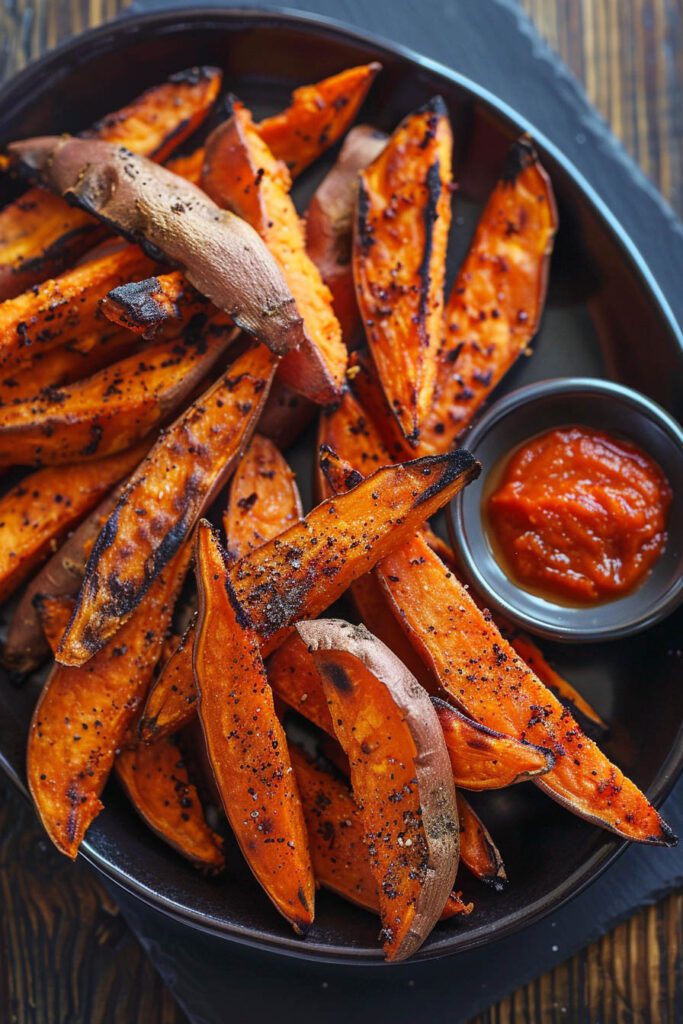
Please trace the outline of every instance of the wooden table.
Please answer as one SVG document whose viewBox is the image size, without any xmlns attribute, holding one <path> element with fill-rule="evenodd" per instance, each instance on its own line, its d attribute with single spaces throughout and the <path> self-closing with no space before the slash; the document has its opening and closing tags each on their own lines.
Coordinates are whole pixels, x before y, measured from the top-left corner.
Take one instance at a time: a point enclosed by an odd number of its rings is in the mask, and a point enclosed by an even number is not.
<svg viewBox="0 0 683 1024">
<path fill-rule="evenodd" d="M 0 1021 L 17 1024 L 180 1024 L 185 1021 L 114 905 L 83 863 L 69 864 L 45 840 L 33 814 L 5 781 L 0 779 Z M 540 31 L 582 81 L 589 96 L 627 149 L 683 217 L 683 0 L 519 0 Z M 555 1021 L 619 1024 L 683 1021 L 683 892 L 643 911 L 576 956 L 491 1009 L 476 1024 L 548 1024 Z M 127 5 L 125 0 L 3 0 L 0 10 L 0 81 L 63 39 L 113 17 Z"/>
</svg>

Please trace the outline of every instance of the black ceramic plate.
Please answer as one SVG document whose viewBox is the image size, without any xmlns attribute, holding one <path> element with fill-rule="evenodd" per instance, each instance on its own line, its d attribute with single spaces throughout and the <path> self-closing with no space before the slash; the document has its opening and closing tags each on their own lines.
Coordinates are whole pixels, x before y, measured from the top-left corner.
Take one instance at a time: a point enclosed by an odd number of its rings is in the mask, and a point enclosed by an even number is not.
<svg viewBox="0 0 683 1024">
<path fill-rule="evenodd" d="M 653 278 L 599 198 L 590 192 L 563 156 L 501 102 L 455 74 L 417 56 L 312 19 L 263 13 L 192 9 L 132 18 L 83 36 L 30 67 L 0 91 L 0 145 L 15 137 L 79 129 L 170 73 L 195 62 L 223 66 L 226 85 L 262 114 L 283 106 L 292 87 L 357 63 L 378 59 L 385 67 L 361 116 L 389 131 L 404 114 L 438 91 L 446 98 L 455 127 L 457 180 L 451 273 L 463 254 L 482 203 L 494 181 L 509 143 L 524 129 L 534 134 L 556 190 L 561 221 L 551 276 L 547 313 L 531 359 L 523 359 L 505 383 L 505 389 L 546 377 L 568 375 L 603 376 L 640 388 L 674 414 L 681 406 L 683 342 Z M 319 894 L 316 923 L 305 942 L 296 939 L 257 888 L 235 849 L 229 849 L 226 875 L 211 881 L 200 876 L 144 828 L 112 784 L 105 793 L 106 811 L 95 821 L 82 851 L 86 858 L 128 890 L 188 924 L 240 941 L 303 957 L 382 963 L 377 920 L 324 892 Z M 464 894 L 476 900 L 476 912 L 466 920 L 439 924 L 419 955 L 423 958 L 467 949 L 520 928 L 552 910 L 592 880 L 624 846 L 616 838 L 569 815 L 528 784 L 473 800 L 489 825 L 506 859 L 511 885 L 499 895 L 462 876 Z M 683 751 L 677 732 L 683 709 L 678 651 L 683 615 L 678 615 L 640 638 L 587 648 L 547 647 L 548 654 L 612 724 L 604 749 L 659 804 L 682 769 Z M 23 786 L 24 741 L 36 688 L 17 689 L 4 677 L 0 681 L 0 759 L 18 785 Z M 310 477 L 312 438 L 291 453 L 304 485 Z M 296 188 L 302 203 L 325 167 L 319 165 Z"/>
</svg>

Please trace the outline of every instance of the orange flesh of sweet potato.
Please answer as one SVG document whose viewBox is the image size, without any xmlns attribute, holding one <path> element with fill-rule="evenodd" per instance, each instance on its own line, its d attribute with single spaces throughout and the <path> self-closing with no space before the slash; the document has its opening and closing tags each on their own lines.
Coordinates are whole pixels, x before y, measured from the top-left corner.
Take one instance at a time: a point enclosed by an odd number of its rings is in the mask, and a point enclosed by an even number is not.
<svg viewBox="0 0 683 1024">
<path fill-rule="evenodd" d="M 114 766 L 115 773 L 135 809 L 147 825 L 165 842 L 196 866 L 214 873 L 224 866 L 221 839 L 207 824 L 199 795 L 191 780 L 176 740 L 168 738 L 151 745 L 137 744 L 124 745 L 116 758 Z"/>
<path fill-rule="evenodd" d="M 458 826 L 454 787 L 443 736 L 427 694 L 394 655 L 362 626 L 354 627 L 337 619 L 299 623 L 296 629 L 312 655 L 327 698 L 336 736 L 349 759 L 352 789 L 362 817 L 372 873 L 376 881 L 387 960 L 401 960 L 415 952 L 425 940 L 442 913 L 452 889 L 458 862 Z"/>
<path fill-rule="evenodd" d="M 195 556 L 199 611 L 193 658 L 195 680 L 199 694 L 198 711 L 207 749 L 226 815 L 250 869 L 274 904 L 298 933 L 304 933 L 313 921 L 315 887 L 302 808 L 291 766 L 285 734 L 277 717 L 255 633 L 244 626 L 230 589 L 225 555 L 208 521 L 199 522 Z"/>
<path fill-rule="evenodd" d="M 0 466 L 58 464 L 106 456 L 131 446 L 171 414 L 198 385 L 234 338 L 234 329 L 209 326 L 198 339 L 171 340 L 130 356 L 79 382 L 46 392 L 30 400 L 0 409 Z"/>
<path fill-rule="evenodd" d="M 353 352 L 350 357 L 350 367 L 348 373 L 352 383 L 353 392 L 368 418 L 371 419 L 393 461 L 400 461 L 414 457 L 414 449 L 404 436 L 397 421 L 390 408 L 378 377 L 376 368 L 367 350 L 360 349 Z"/>
<path fill-rule="evenodd" d="M 50 649 L 54 653 L 58 648 L 73 611 L 74 603 L 73 598 L 65 595 L 55 596 L 36 594 L 35 605 L 41 627 Z"/>
<path fill-rule="evenodd" d="M 544 304 L 550 257 L 558 221 L 551 183 L 543 169 L 528 138 L 514 143 L 505 169 L 482 214 L 474 238 L 447 303 L 444 318 L 445 341 L 438 361 L 435 402 L 420 439 L 419 450 L 425 454 L 446 450 L 452 446 L 496 385 L 526 348 L 537 331 Z"/>
<path fill-rule="evenodd" d="M 274 443 L 259 434 L 255 434 L 231 481 L 228 505 L 223 517 L 223 522 L 228 551 L 232 558 L 238 558 L 247 552 L 255 550 L 302 518 L 303 512 L 294 473 Z"/>
<path fill-rule="evenodd" d="M 258 345 L 239 356 L 223 375 L 162 434 L 132 478 L 124 494 L 107 521 L 89 559 L 75 612 L 58 657 L 66 664 L 84 664 L 133 612 L 157 574 L 182 544 L 205 509 L 232 472 L 248 442 L 265 399 L 278 360 L 264 345 Z"/>
<path fill-rule="evenodd" d="M 291 105 L 280 113 L 264 119 L 258 125 L 259 135 L 274 154 L 287 165 L 292 176 L 296 176 L 345 134 L 357 115 L 371 85 L 381 68 L 379 63 L 373 62 L 368 64 L 350 68 L 317 83 L 300 87 L 293 92 Z"/>
<path fill-rule="evenodd" d="M 340 323 L 344 340 L 348 346 L 355 340 L 360 328 L 360 315 L 356 301 L 351 262 L 352 228 L 358 188 L 358 174 L 376 158 L 386 143 L 387 135 L 368 125 L 358 125 L 351 129 L 345 139 L 335 165 L 318 187 L 309 204 L 306 214 L 306 245 L 308 254 L 318 268 L 332 295 L 334 311 Z"/>
<path fill-rule="evenodd" d="M 100 302 L 100 308 L 105 317 L 113 323 L 146 337 L 153 337 L 162 332 L 170 337 L 178 333 L 198 315 L 216 315 L 216 308 L 189 283 L 180 271 L 147 278 L 141 281 L 129 281 L 111 290 Z"/>
<path fill-rule="evenodd" d="M 507 883 L 507 876 L 501 855 L 488 831 L 472 807 L 459 791 L 456 792 L 460 831 L 460 849 L 461 863 L 479 880 L 491 886 L 498 891 L 502 890 Z"/>
<path fill-rule="evenodd" d="M 421 655 L 427 659 L 442 686 L 466 714 L 490 728 L 552 750 L 556 759 L 554 768 L 534 782 L 567 809 L 626 838 L 637 841 L 670 845 L 676 842 L 669 828 L 638 788 L 585 735 L 569 713 L 517 655 L 487 614 L 479 608 L 453 573 L 447 569 L 422 536 L 416 536 L 386 558 L 377 571 L 396 614 Z"/>
<path fill-rule="evenodd" d="M 139 462 L 146 448 L 140 448 L 91 462 L 39 470 L 27 476 L 0 498 L 0 532 L 3 542 L 0 548 L 0 602 L 5 600 L 30 574 L 32 570 L 54 552 L 61 538 L 93 508 L 111 488 Z"/>
<path fill-rule="evenodd" d="M 0 300 L 10 298 L 62 269 L 103 236 L 102 227 L 85 212 L 68 206 L 62 199 L 37 188 L 30 188 L 23 196 L 0 211 Z M 200 125 L 216 98 L 221 80 L 220 71 L 206 67 L 193 76 L 174 76 L 167 82 L 144 93 L 129 105 L 106 118 L 94 129 L 98 138 L 122 145 L 142 155 L 162 160 Z"/>
<path fill-rule="evenodd" d="M 445 106 L 439 96 L 401 123 L 378 158 L 360 175 L 353 249 L 353 269 L 358 303 L 368 342 L 388 402 L 408 442 L 417 444 L 422 427 L 431 410 L 436 372 L 436 358 L 441 344 L 446 253 L 451 212 L 450 192 L 452 135 Z"/>
<path fill-rule="evenodd" d="M 137 246 L 127 246 L 118 251 L 82 265 L 0 304 L 0 375 L 14 373 L 31 364 L 38 352 L 43 353 L 67 343 L 84 339 L 90 332 L 101 333 L 107 323 L 98 310 L 99 300 L 113 287 L 150 270 L 153 265 Z"/>
<path fill-rule="evenodd" d="M 303 340 L 299 349 L 288 353 L 279 370 L 279 376 L 286 383 L 320 404 L 325 404 L 338 398 L 343 386 L 348 354 L 341 336 L 341 328 L 332 308 L 332 296 L 318 269 L 306 252 L 304 229 L 289 193 L 291 179 L 285 166 L 275 158 L 261 138 L 247 109 L 236 102 L 230 118 L 216 129 L 207 141 L 205 162 L 201 185 L 219 207 L 230 209 L 246 220 L 259 234 L 275 258 L 290 289 L 303 320 Z"/>
<path fill-rule="evenodd" d="M 362 819 L 348 786 L 330 771 L 312 761 L 295 746 L 290 746 L 290 755 L 300 794 L 309 837 L 309 845 L 316 882 L 346 899 L 378 915 L 380 907 L 375 879 L 371 871 Z M 442 914 L 441 920 L 460 914 L 469 915 L 474 908 L 472 903 L 464 904 L 459 893 L 452 892 Z"/>
<path fill-rule="evenodd" d="M 41 694 L 33 716 L 29 735 L 27 769 L 29 787 L 37 810 L 48 834 L 60 851 L 73 858 L 89 825 L 102 808 L 100 796 L 121 743 L 144 698 L 172 616 L 174 604 L 189 562 L 190 548 L 186 544 L 156 579 L 136 613 L 120 630 L 118 634 L 87 666 L 76 668 L 56 664 Z"/>
<path fill-rule="evenodd" d="M 233 477 L 224 524 L 229 550 L 234 557 L 238 557 L 280 534 L 301 517 L 301 500 L 293 473 L 276 447 L 258 434 L 254 436 Z M 150 692 L 140 724 L 140 737 L 146 741 L 175 732 L 195 714 L 196 691 L 191 663 L 194 628 L 193 623 L 185 634 Z"/>
</svg>

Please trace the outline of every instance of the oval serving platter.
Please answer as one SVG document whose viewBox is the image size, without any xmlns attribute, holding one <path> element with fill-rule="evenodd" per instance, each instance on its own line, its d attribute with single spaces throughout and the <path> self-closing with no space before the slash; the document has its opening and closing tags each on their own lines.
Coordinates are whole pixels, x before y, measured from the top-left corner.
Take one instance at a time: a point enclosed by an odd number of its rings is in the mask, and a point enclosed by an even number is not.
<svg viewBox="0 0 683 1024">
<path fill-rule="evenodd" d="M 683 341 L 652 279 L 635 258 L 632 245 L 557 150 L 501 102 L 458 75 L 399 48 L 356 35 L 326 21 L 284 14 L 192 9 L 132 17 L 79 37 L 29 67 L 0 90 L 0 146 L 13 138 L 80 129 L 164 77 L 191 64 L 212 63 L 224 69 L 224 84 L 262 115 L 283 107 L 293 87 L 365 61 L 380 60 L 384 67 L 359 118 L 390 131 L 403 116 L 438 92 L 446 99 L 454 126 L 456 194 L 449 280 L 463 257 L 481 206 L 495 180 L 508 145 L 523 131 L 531 132 L 555 187 L 560 219 L 545 316 L 530 359 L 521 359 L 496 394 L 548 377 L 585 376 L 609 378 L 639 389 L 673 413 L 682 408 Z M 296 938 L 261 893 L 236 849 L 228 845 L 227 870 L 219 879 L 205 879 L 145 829 L 112 783 L 105 792 L 106 809 L 89 831 L 82 855 L 116 883 L 182 922 L 226 938 L 288 954 L 331 961 L 383 963 L 376 918 L 323 891 L 318 896 L 316 921 L 305 941 Z M 426 958 L 469 949 L 528 925 L 581 890 L 624 848 L 625 843 L 563 811 L 531 785 L 520 785 L 504 791 L 472 795 L 504 856 L 511 884 L 500 894 L 462 876 L 464 895 L 477 903 L 472 916 L 438 925 L 417 957 Z M 683 691 L 676 649 L 683 622 L 681 611 L 656 628 L 627 641 L 572 647 L 544 643 L 545 653 L 611 724 L 603 748 L 659 805 L 683 769 L 683 749 L 677 724 L 683 719 Z M 26 734 L 38 683 L 19 688 L 0 672 L 0 763 L 21 789 Z M 309 431 L 289 453 L 309 507 L 314 435 Z M 298 182 L 294 193 L 301 210 L 334 156 L 330 154 Z"/>
</svg>

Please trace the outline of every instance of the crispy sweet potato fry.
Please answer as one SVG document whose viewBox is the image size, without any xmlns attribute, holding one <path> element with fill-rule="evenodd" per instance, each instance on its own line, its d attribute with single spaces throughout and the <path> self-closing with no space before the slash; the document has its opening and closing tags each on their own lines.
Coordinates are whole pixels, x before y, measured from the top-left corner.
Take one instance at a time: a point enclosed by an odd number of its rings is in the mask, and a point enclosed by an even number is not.
<svg viewBox="0 0 683 1024">
<path fill-rule="evenodd" d="M 197 692 L 192 666 L 192 655 L 195 636 L 196 622 L 194 617 L 180 640 L 163 664 L 159 676 L 150 690 L 138 727 L 139 735 L 142 742 L 154 742 L 175 733 L 193 719 L 196 713 Z"/>
<path fill-rule="evenodd" d="M 229 502 L 223 520 L 228 552 L 232 558 L 238 558 L 247 552 L 255 550 L 302 518 L 303 514 L 300 497 L 294 473 L 274 443 L 261 435 L 255 434 L 231 481 Z"/>
<path fill-rule="evenodd" d="M 376 368 L 366 348 L 353 351 L 350 357 L 349 377 L 352 381 L 353 391 L 368 418 L 371 419 L 393 461 L 400 461 L 414 457 L 414 449 L 404 436 L 397 420 L 390 408 L 378 377 Z"/>
<path fill-rule="evenodd" d="M 103 233 L 101 226 L 84 212 L 70 207 L 61 199 L 38 188 L 31 188 L 23 196 L 0 211 L 0 300 L 10 298 L 59 271 L 97 242 Z M 195 68 L 171 77 L 167 82 L 148 90 L 130 104 L 101 121 L 94 130 L 97 137 L 158 160 L 163 160 L 199 126 L 216 99 L 222 75 L 215 68 Z"/>
<path fill-rule="evenodd" d="M 226 815 L 248 865 L 273 903 L 299 934 L 303 934 L 313 921 L 315 887 L 302 808 L 291 767 L 286 737 L 275 712 L 272 695 L 260 655 L 257 634 L 246 625 L 231 592 L 227 568 L 227 557 L 209 523 L 203 519 L 198 526 L 195 557 L 199 610 L 193 658 L 194 675 L 199 696 L 198 709 L 205 742 Z"/>
<path fill-rule="evenodd" d="M 405 118 L 375 161 L 361 173 L 353 247 L 353 269 L 358 303 L 371 351 L 387 400 L 407 440 L 415 446 L 431 408 L 436 372 L 436 357 L 441 344 L 446 253 L 451 212 L 450 198 L 452 137 L 447 111 L 439 96 L 415 113 Z"/>
<path fill-rule="evenodd" d="M 96 217 L 134 243 L 138 243 L 155 259 L 163 259 L 183 269 L 188 280 L 247 332 L 254 335 L 281 355 L 299 345 L 303 339 L 302 321 L 278 265 L 258 235 L 244 220 L 218 208 L 200 188 L 146 159 L 105 141 L 48 136 L 9 144 L 8 151 L 15 169 L 40 181 L 57 194 Z"/>
<path fill-rule="evenodd" d="M 288 353 L 279 370 L 279 376 L 288 385 L 321 405 L 339 398 L 343 386 L 348 354 L 341 336 L 341 328 L 332 308 L 332 295 L 306 250 L 304 230 L 290 195 L 291 179 L 285 166 L 275 158 L 261 138 L 247 109 L 237 102 L 232 107 L 232 116 L 212 133 L 207 142 L 205 163 L 201 181 L 203 188 L 219 207 L 230 209 L 246 220 L 259 234 L 276 260 L 303 319 L 303 337 L 300 350 Z"/>
<path fill-rule="evenodd" d="M 361 812 L 372 872 L 376 882 L 388 960 L 404 960 L 420 947 L 441 915 L 453 887 L 458 861 L 458 820 L 450 765 L 441 729 L 428 696 L 393 653 L 364 628 L 337 620 L 321 620 L 298 623 L 296 629 L 313 657 L 331 712 L 335 733 L 349 760 L 353 792 Z"/>
<path fill-rule="evenodd" d="M 456 576 L 445 567 L 423 537 L 418 535 L 390 554 L 376 571 L 398 617 L 420 654 L 427 659 L 442 686 L 465 713 L 488 727 L 552 750 L 556 757 L 555 767 L 534 782 L 567 809 L 628 839 L 671 846 L 677 842 L 670 829 L 637 787 L 616 767 L 582 731 L 569 712 L 521 660 L 487 614 L 480 610 Z"/>
<path fill-rule="evenodd" d="M 307 252 L 318 268 L 323 280 L 332 293 L 334 310 L 342 329 L 342 336 L 348 346 L 354 341 L 360 330 L 360 315 L 356 300 L 351 261 L 352 228 L 358 188 L 358 174 L 378 156 L 386 143 L 388 136 L 369 125 L 358 125 L 350 130 L 344 141 L 337 162 L 318 187 L 309 204 L 306 214 L 306 240 Z"/>
<path fill-rule="evenodd" d="M 59 467 L 42 469 L 27 476 L 0 498 L 0 529 L 3 541 L 0 551 L 0 602 L 5 600 L 56 547 L 63 536 L 91 510 L 114 485 L 140 461 L 145 448 L 139 447 L 133 450 L 98 460 Z"/>
<path fill-rule="evenodd" d="M 34 603 L 41 627 L 50 650 L 54 653 L 58 648 L 74 607 L 74 598 L 65 595 L 55 596 L 37 594 Z"/>
<path fill-rule="evenodd" d="M 313 762 L 295 746 L 290 746 L 290 755 L 300 794 L 309 837 L 309 845 L 314 872 L 317 882 L 342 897 L 378 915 L 380 907 L 375 879 L 371 871 L 362 818 L 348 787 L 342 780 L 318 762 Z M 475 907 L 472 903 L 464 904 L 460 893 L 452 892 L 441 916 L 442 920 L 460 914 L 469 915 Z"/>
<path fill-rule="evenodd" d="M 501 855 L 488 831 L 470 804 L 458 790 L 456 796 L 460 830 L 460 851 L 461 863 L 479 880 L 489 885 L 497 891 L 501 891 L 507 884 L 507 876 Z"/>
<path fill-rule="evenodd" d="M 140 817 L 161 839 L 196 866 L 213 873 L 224 867 L 222 840 L 207 824 L 199 794 L 191 781 L 180 749 L 175 739 L 167 738 L 149 746 L 133 742 L 123 745 L 114 763 L 115 774 Z"/>
<path fill-rule="evenodd" d="M 454 285 L 445 310 L 445 341 L 438 363 L 434 406 L 420 438 L 419 450 L 425 454 L 446 450 L 452 446 L 497 384 L 528 345 L 537 331 L 544 304 L 550 257 L 558 223 L 552 187 L 529 139 L 523 137 L 512 146 L 502 175 L 483 212 L 467 256 Z"/>
<path fill-rule="evenodd" d="M 138 281 L 129 281 L 113 289 L 101 299 L 100 308 L 104 316 L 113 323 L 146 337 L 155 337 L 163 332 L 167 337 L 176 335 L 197 316 L 215 315 L 217 311 L 211 302 L 202 295 L 189 283 L 181 272 L 176 271 Z"/>
<path fill-rule="evenodd" d="M 121 629 L 116 637 L 86 667 L 76 668 L 56 664 L 43 690 L 33 715 L 29 736 L 27 770 L 30 792 L 47 833 L 60 851 L 73 858 L 89 825 L 102 808 L 100 795 L 112 767 L 116 753 L 145 695 L 172 615 L 174 603 L 189 563 L 190 549 L 186 544 L 156 579 L 134 615 Z"/>
<path fill-rule="evenodd" d="M 66 664 L 84 664 L 132 614 L 156 576 L 182 544 L 205 509 L 232 472 L 251 436 L 278 360 L 264 345 L 258 345 L 239 356 L 224 374 L 163 433 L 132 478 L 126 490 L 107 521 L 89 559 L 73 618 L 58 657 Z"/>
<path fill-rule="evenodd" d="M 348 69 L 314 84 L 302 86 L 294 90 L 290 106 L 280 113 L 262 120 L 258 126 L 260 136 L 275 155 L 287 165 L 292 176 L 296 176 L 345 134 L 357 115 L 371 85 L 381 68 L 379 63 L 374 62 Z"/>
<path fill-rule="evenodd" d="M 137 353 L 108 367 L 91 377 L 59 389 L 52 389 L 26 402 L 0 408 L 0 465 L 51 465 L 106 456 L 129 447 L 165 420 L 194 390 L 235 338 L 234 329 L 210 324 L 198 339 L 173 340 L 160 343 L 141 354 Z"/>
</svg>

